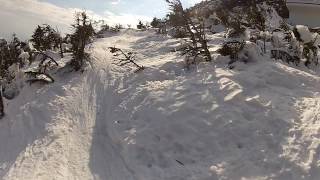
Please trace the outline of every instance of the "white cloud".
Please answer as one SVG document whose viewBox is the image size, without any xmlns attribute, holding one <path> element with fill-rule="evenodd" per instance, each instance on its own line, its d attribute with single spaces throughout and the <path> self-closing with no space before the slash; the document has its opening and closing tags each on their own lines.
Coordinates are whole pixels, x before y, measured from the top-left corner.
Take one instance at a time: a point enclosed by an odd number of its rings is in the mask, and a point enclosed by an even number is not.
<svg viewBox="0 0 320 180">
<path fill-rule="evenodd" d="M 0 36 L 4 36 L 7 37 L 13 32 L 17 33 L 17 35 L 24 38 L 28 37 L 36 26 L 36 25 L 41 24 L 47 23 L 53 26 L 57 26 L 62 31 L 68 31 L 69 27 L 73 20 L 73 13 L 79 10 L 77 9 L 67 9 L 56 6 L 49 3 L 41 2 L 34 0 L 0 0 L 0 24 L 2 25 L 0 29 Z"/>
<path fill-rule="evenodd" d="M 122 1 L 120 0 L 115 0 L 111 2 L 112 5 L 116 5 L 120 3 Z"/>
<path fill-rule="evenodd" d="M 103 16 L 107 23 L 109 23 L 111 25 L 119 24 L 119 23 L 123 25 L 128 25 L 126 24 L 135 25 L 138 23 L 139 19 L 140 20 L 144 22 L 151 21 L 152 19 L 152 17 L 144 16 L 140 15 L 128 14 L 122 13 L 124 14 L 115 14 L 109 11 L 105 11 Z"/>
<path fill-rule="evenodd" d="M 204 0 L 182 0 L 182 3 L 184 3 L 184 5 L 189 6 L 187 7 L 192 6 L 193 6 L 193 5 L 202 1 Z"/>
<path fill-rule="evenodd" d="M 41 2 L 37 0 L 0 0 L 0 25 L 1 23 L 0 31 L 0 37 L 9 38 L 14 31 L 19 37 L 25 38 L 23 39 L 29 38 L 35 28 L 37 24 L 49 24 L 55 27 L 59 27 L 60 31 L 65 32 L 69 32 L 74 17 L 74 13 L 81 11 L 81 9 L 71 8 L 65 8 L 59 7 L 50 3 L 45 2 Z M 94 19 L 98 20 L 103 19 L 109 24 L 115 24 L 119 23 L 124 25 L 129 24 L 136 24 L 139 19 L 145 21 L 150 20 L 151 18 L 144 16 L 128 14 L 115 14 L 111 12 L 106 11 L 103 15 L 99 15 L 91 11 L 86 10 L 87 14 Z M 120 0 L 117 0 L 113 2 L 120 2 Z"/>
</svg>

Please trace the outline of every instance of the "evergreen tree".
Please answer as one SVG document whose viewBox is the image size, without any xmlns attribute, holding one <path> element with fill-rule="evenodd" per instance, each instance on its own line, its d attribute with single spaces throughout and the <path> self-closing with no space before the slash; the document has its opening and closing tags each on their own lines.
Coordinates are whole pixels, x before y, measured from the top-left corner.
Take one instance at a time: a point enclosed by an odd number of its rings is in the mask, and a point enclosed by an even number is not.
<svg viewBox="0 0 320 180">
<path fill-rule="evenodd" d="M 72 47 L 73 57 L 71 61 L 71 64 L 76 71 L 80 70 L 84 64 L 84 61 L 88 58 L 88 54 L 85 53 L 85 46 L 89 43 L 91 38 L 95 35 L 95 32 L 91 22 L 90 22 L 89 18 L 85 12 L 80 12 L 82 13 L 77 13 L 75 17 L 75 24 L 72 25 L 74 32 L 71 36 L 71 41 Z"/>
<path fill-rule="evenodd" d="M 64 57 L 63 53 L 63 49 L 62 45 L 63 43 L 63 39 L 60 34 L 58 30 L 54 33 L 52 33 L 52 36 L 51 34 L 54 44 L 54 48 L 55 48 L 59 49 L 60 53 L 60 57 L 62 58 Z"/>
<path fill-rule="evenodd" d="M 205 31 L 203 22 L 196 25 L 192 20 L 191 17 L 190 12 L 184 9 L 182 4 L 180 0 L 166 0 L 170 8 L 171 12 L 169 15 L 169 21 L 171 25 L 178 27 L 182 27 L 186 29 L 192 42 L 193 46 L 188 48 L 187 50 L 187 54 L 191 54 L 190 55 L 195 57 L 195 58 L 201 54 L 203 54 L 206 60 L 207 61 L 211 61 L 212 59 L 210 51 L 209 52 Z M 200 47 L 198 47 L 198 44 L 200 44 Z"/>
<path fill-rule="evenodd" d="M 108 24 L 104 24 L 99 28 L 101 28 L 101 32 L 107 31 L 110 30 L 110 26 Z"/>
<path fill-rule="evenodd" d="M 39 25 L 38 25 L 32 36 L 32 39 L 30 40 L 33 44 L 34 48 L 38 50 L 42 50 L 43 49 L 42 44 L 44 37 L 45 33 L 43 28 Z"/>
<path fill-rule="evenodd" d="M 146 29 L 146 27 L 142 22 L 140 19 L 139 22 L 137 26 L 138 27 L 136 28 L 141 30 L 142 29 Z"/>
<path fill-rule="evenodd" d="M 33 43 L 34 48 L 40 51 L 45 51 L 54 48 L 59 48 L 62 42 L 62 39 L 59 33 L 55 30 L 49 25 L 44 24 L 43 26 L 38 25 L 34 32 L 30 41 Z"/>
<path fill-rule="evenodd" d="M 154 17 L 151 23 L 149 24 L 154 28 L 159 28 L 161 24 L 161 19 L 159 19 L 155 17 Z"/>
</svg>

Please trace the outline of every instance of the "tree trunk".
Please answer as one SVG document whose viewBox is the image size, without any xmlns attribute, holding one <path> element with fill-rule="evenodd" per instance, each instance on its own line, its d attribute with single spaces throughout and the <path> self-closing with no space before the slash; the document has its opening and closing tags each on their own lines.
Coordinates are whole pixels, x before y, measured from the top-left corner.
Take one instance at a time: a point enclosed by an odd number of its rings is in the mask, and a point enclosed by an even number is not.
<svg viewBox="0 0 320 180">
<path fill-rule="evenodd" d="M 62 42 L 60 40 L 59 46 L 60 50 L 60 54 L 61 58 L 64 58 L 62 46 Z"/>
<path fill-rule="evenodd" d="M 208 48 L 207 41 L 205 35 L 205 31 L 203 28 L 203 31 L 199 32 L 198 28 L 194 25 L 191 19 L 189 18 L 188 20 L 196 32 L 195 35 L 193 32 L 193 36 L 197 36 L 197 38 L 199 41 L 203 50 L 204 50 L 205 56 L 207 57 L 207 61 L 212 61 L 211 53 L 210 52 Z M 204 24 L 203 27 L 204 28 Z"/>
</svg>

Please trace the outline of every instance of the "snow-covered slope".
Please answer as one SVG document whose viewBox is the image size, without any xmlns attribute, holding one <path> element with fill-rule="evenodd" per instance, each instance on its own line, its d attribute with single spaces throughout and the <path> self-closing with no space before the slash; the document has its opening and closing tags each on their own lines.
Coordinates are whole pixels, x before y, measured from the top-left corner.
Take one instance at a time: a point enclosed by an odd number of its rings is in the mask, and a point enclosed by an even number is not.
<svg viewBox="0 0 320 180">
<path fill-rule="evenodd" d="M 319 73 L 301 67 L 297 68 L 271 60 L 267 57 L 260 56 L 253 62 L 246 64 L 238 64 L 234 70 L 225 69 L 227 59 L 214 53 L 215 62 L 199 64 L 197 68 L 186 71 L 183 67 L 183 61 L 179 54 L 172 51 L 179 41 L 150 32 L 137 32 L 133 30 L 127 30 L 118 34 L 97 40 L 91 47 L 93 62 L 93 68 L 81 74 L 68 73 L 56 75 L 57 83 L 40 88 L 35 86 L 26 87 L 18 97 L 8 103 L 6 118 L 0 121 L 0 179 L 9 180 L 49 180 L 53 179 L 80 180 L 96 179 L 101 180 L 169 180 L 262 179 L 296 180 L 305 179 L 316 180 L 320 178 L 320 115 Z M 135 74 L 130 67 L 119 67 L 112 64 L 111 55 L 106 51 L 107 47 L 113 46 L 136 51 L 139 63 L 147 67 L 144 71 Z M 221 38 L 216 35 L 211 43 L 221 42 Z"/>
</svg>

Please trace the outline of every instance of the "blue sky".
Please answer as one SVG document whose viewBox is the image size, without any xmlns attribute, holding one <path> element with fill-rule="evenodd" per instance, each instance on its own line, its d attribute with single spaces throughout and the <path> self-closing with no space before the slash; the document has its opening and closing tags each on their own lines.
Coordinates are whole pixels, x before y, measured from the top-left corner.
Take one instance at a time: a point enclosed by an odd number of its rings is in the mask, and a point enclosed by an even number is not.
<svg viewBox="0 0 320 180">
<path fill-rule="evenodd" d="M 133 14 L 147 16 L 164 16 L 167 11 L 167 5 L 165 0 L 80 0 L 82 1 L 74 0 L 40 0 L 47 2 L 63 7 L 68 8 L 78 8 L 82 9 L 91 10 L 98 14 L 102 15 L 105 11 L 109 11 L 115 14 Z M 196 2 L 198 2 L 201 0 L 182 0 L 182 1 L 186 7 L 192 5 Z"/>
<path fill-rule="evenodd" d="M 134 26 L 140 20 L 145 21 L 143 22 L 151 21 L 154 16 L 163 17 L 168 11 L 168 7 L 165 0 L 0 0 L 0 24 L 2 25 L 0 28 L 0 37 L 9 38 L 14 33 L 23 39 L 28 39 L 38 24 L 49 24 L 57 28 L 62 32 L 70 32 L 70 26 L 73 22 L 75 12 L 79 12 L 85 10 L 92 19 L 98 20 L 102 19 L 106 22 L 111 25 L 119 23 L 125 25 L 130 24 Z M 181 0 L 186 8 L 202 0 Z"/>
</svg>

